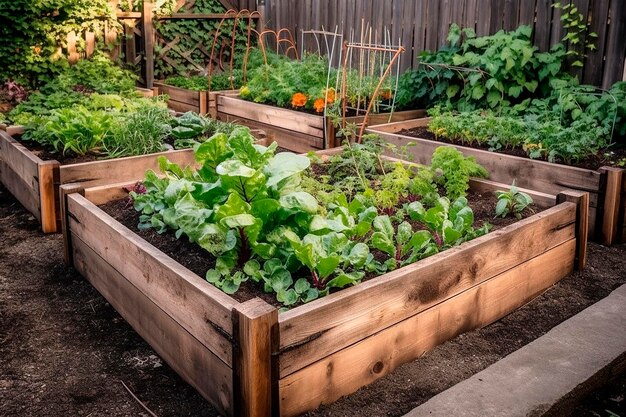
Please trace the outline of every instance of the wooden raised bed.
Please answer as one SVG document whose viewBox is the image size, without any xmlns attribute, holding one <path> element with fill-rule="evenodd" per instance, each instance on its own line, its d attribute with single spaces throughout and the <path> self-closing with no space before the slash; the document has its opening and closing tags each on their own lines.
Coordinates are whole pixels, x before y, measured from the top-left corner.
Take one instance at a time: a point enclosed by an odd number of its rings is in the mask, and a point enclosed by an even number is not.
<svg viewBox="0 0 626 417">
<path fill-rule="evenodd" d="M 84 187 L 121 182 L 143 177 L 147 169 L 158 170 L 157 157 L 162 155 L 182 166 L 195 164 L 194 151 L 190 149 L 160 152 L 152 154 L 63 165 L 54 160 L 44 161 L 7 133 L 0 130 L 0 181 L 18 200 L 30 212 L 39 220 L 44 233 L 60 232 L 59 185 L 79 182 Z M 265 139 L 260 140 L 265 144 Z"/>
<path fill-rule="evenodd" d="M 162 358 L 221 412 L 229 416 L 293 416 L 332 402 L 389 373 L 401 364 L 418 358 L 437 345 L 464 332 L 487 325 L 522 305 L 585 263 L 588 193 L 568 192 L 554 196 L 530 192 L 540 206 L 551 207 L 524 220 L 424 260 L 285 312 L 280 312 L 259 298 L 239 303 L 161 252 L 96 206 L 123 197 L 125 193 L 119 184 L 85 189 L 63 185 L 66 259 L 93 284 Z M 472 181 L 472 188 L 491 192 L 507 186 L 487 181 Z"/>
<path fill-rule="evenodd" d="M 503 183 L 510 184 L 515 180 L 518 186 L 553 194 L 566 190 L 572 190 L 588 192 L 590 196 L 589 221 L 589 237 L 606 245 L 626 240 L 626 220 L 623 213 L 626 208 L 626 183 L 623 169 L 611 167 L 603 167 L 597 170 L 586 169 L 481 150 L 458 145 L 452 145 L 468 156 L 472 156 L 490 172 L 490 179 Z M 414 162 L 429 164 L 433 151 L 443 143 L 398 134 L 401 130 L 428 126 L 429 118 L 418 119 L 379 125 L 371 125 L 366 131 L 370 133 L 377 133 L 389 143 L 401 146 L 410 143 L 417 144 L 406 149 L 414 158 Z"/>
<path fill-rule="evenodd" d="M 247 126 L 264 130 L 269 138 L 279 143 L 281 147 L 297 152 L 307 152 L 313 150 L 333 148 L 340 145 L 336 137 L 335 129 L 329 118 L 304 112 L 251 102 L 232 95 L 217 95 L 217 118 L 226 121 L 236 121 Z M 421 110 L 413 110 L 409 111 L 394 112 L 391 121 L 397 121 L 411 119 L 424 116 L 425 112 Z M 377 124 L 389 122 L 390 113 L 382 113 L 369 115 L 369 124 Z M 354 117 L 346 119 L 348 123 L 362 123 L 364 117 Z"/>
<path fill-rule="evenodd" d="M 217 118 L 217 95 L 237 95 L 239 90 L 201 91 L 191 90 L 177 87 L 166 84 L 162 81 L 155 81 L 154 85 L 158 90 L 159 94 L 169 95 L 168 104 L 169 108 L 178 112 L 183 112 L 192 111 L 202 115 L 209 115 L 213 118 Z"/>
</svg>

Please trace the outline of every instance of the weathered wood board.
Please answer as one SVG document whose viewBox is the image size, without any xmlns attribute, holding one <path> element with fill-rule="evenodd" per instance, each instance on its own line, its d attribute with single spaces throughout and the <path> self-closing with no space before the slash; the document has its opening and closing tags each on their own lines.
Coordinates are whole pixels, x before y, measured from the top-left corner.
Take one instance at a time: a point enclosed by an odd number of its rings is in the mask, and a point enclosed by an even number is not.
<svg viewBox="0 0 626 417">
<path fill-rule="evenodd" d="M 335 129 L 329 117 L 247 101 L 233 95 L 217 95 L 217 118 L 226 121 L 237 121 L 248 126 L 263 129 L 271 139 L 279 143 L 281 147 L 298 152 L 304 152 L 335 147 L 340 145 Z M 424 110 L 409 111 L 369 115 L 369 123 L 380 123 L 389 121 L 402 120 L 424 116 Z M 362 123 L 364 117 L 352 117 L 345 120 L 350 123 Z"/>
<path fill-rule="evenodd" d="M 528 301 L 577 268 L 584 267 L 586 243 L 588 194 L 574 191 L 556 196 L 535 193 L 541 206 L 551 207 L 521 221 L 413 264 L 282 313 L 258 298 L 241 304 L 216 289 L 149 244 L 94 205 L 125 197 L 119 184 L 79 189 L 65 186 L 63 192 L 78 191 L 64 198 L 66 246 L 71 255 L 67 258 L 98 288 L 150 344 L 188 381 L 226 415 L 262 416 L 267 415 L 294 416 L 331 402 L 387 374 L 401 364 L 416 359 L 435 346 L 463 332 L 489 324 Z M 506 188 L 505 184 L 476 179 L 471 186 L 486 192 Z M 188 356 L 206 362 L 191 368 L 187 361 Z M 187 352 L 179 358 L 170 353 L 177 349 Z M 167 324 L 150 326 L 149 320 Z"/>
<path fill-rule="evenodd" d="M 623 233 L 620 226 L 625 225 L 623 211 L 619 210 L 624 203 L 619 192 L 624 174 L 624 169 L 604 168 L 597 170 L 586 169 L 481 150 L 457 145 L 452 145 L 468 156 L 472 156 L 489 171 L 492 180 L 510 185 L 514 180 L 518 186 L 555 195 L 562 191 L 569 190 L 588 192 L 590 201 L 589 212 L 589 234 L 595 240 L 607 245 L 617 242 Z M 378 134 L 388 142 L 397 146 L 402 146 L 410 143 L 416 145 L 405 148 L 413 156 L 414 162 L 429 164 L 432 154 L 437 147 L 446 145 L 439 142 L 416 138 L 400 134 L 401 130 L 427 126 L 430 119 L 424 118 L 400 122 L 371 126 L 366 131 Z"/>
<path fill-rule="evenodd" d="M 199 91 L 186 89 L 169 85 L 162 81 L 155 81 L 154 86 L 158 89 L 158 93 L 169 96 L 168 102 L 168 107 L 173 110 L 179 112 L 183 112 L 192 111 L 202 115 L 208 115 L 213 118 L 217 118 L 217 103 L 216 99 L 218 95 L 229 95 L 238 94 L 238 90 L 204 91 Z"/>
</svg>

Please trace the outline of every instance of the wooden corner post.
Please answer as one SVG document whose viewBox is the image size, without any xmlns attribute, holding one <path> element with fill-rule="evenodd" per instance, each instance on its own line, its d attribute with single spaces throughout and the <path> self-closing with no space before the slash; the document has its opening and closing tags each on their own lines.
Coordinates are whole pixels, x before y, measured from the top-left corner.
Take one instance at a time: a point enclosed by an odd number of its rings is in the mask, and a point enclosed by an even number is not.
<svg viewBox="0 0 626 417">
<path fill-rule="evenodd" d="M 143 2 L 142 17 L 143 30 L 144 52 L 144 65 L 145 87 L 152 90 L 154 79 L 154 56 L 155 32 L 153 19 L 154 3 L 146 1 Z"/>
<path fill-rule="evenodd" d="M 278 319 L 278 310 L 258 297 L 236 306 L 233 310 L 234 330 L 238 349 L 235 359 L 235 406 L 234 415 L 244 417 L 264 417 L 272 415 L 272 352 L 274 341 L 274 333 L 277 329 Z"/>
<path fill-rule="evenodd" d="M 621 227 L 618 227 L 621 201 L 621 195 L 624 170 L 619 168 L 611 167 L 603 167 L 598 170 L 606 177 L 606 183 L 602 218 L 601 241 L 603 245 L 611 245 L 616 242 L 618 230 L 621 231 Z"/>
<path fill-rule="evenodd" d="M 56 161 L 44 161 L 39 163 L 38 168 L 38 179 L 40 202 L 41 225 L 43 233 L 53 233 L 58 231 L 57 225 L 55 189 L 55 183 L 58 183 L 59 163 Z"/>
<path fill-rule="evenodd" d="M 67 195 L 74 193 L 80 193 L 84 195 L 84 188 L 78 184 L 66 184 L 59 187 L 60 210 L 61 222 L 61 229 L 63 237 L 64 247 L 64 261 L 67 266 L 73 266 L 73 253 L 71 239 L 71 234 L 69 230 L 69 214 L 67 208 L 68 204 L 67 199 Z"/>
<path fill-rule="evenodd" d="M 575 264 L 576 268 L 580 270 L 584 268 L 586 264 L 587 256 L 588 227 L 589 217 L 589 196 L 588 192 L 572 191 L 567 190 L 562 192 L 557 195 L 557 204 L 564 202 L 572 202 L 577 205 L 576 216 L 576 259 Z"/>
</svg>

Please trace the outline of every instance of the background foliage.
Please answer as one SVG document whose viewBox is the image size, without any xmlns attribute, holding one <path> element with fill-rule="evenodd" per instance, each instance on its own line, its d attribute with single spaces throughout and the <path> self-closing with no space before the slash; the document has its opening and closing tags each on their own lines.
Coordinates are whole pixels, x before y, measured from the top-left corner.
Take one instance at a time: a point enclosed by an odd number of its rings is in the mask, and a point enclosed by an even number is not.
<svg viewBox="0 0 626 417">
<path fill-rule="evenodd" d="M 80 33 L 86 30 L 100 32 L 105 24 L 116 25 L 116 18 L 106 0 L 0 0 L 0 59 L 3 63 L 0 67 L 0 79 L 14 79 L 23 84 L 36 87 L 50 80 L 52 76 L 68 66 L 67 60 L 63 53 L 63 49 L 66 45 L 67 34 L 73 31 Z"/>
</svg>

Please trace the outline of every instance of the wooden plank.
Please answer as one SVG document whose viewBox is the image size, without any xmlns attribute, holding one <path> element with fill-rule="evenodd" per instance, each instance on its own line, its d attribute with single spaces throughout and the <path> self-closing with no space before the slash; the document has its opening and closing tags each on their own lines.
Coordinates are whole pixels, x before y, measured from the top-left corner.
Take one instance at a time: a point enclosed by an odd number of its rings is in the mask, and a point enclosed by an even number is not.
<svg viewBox="0 0 626 417">
<path fill-rule="evenodd" d="M 218 119 L 227 122 L 234 122 L 255 129 L 261 129 L 265 132 L 269 140 L 278 142 L 279 146 L 295 152 L 304 153 L 309 151 L 323 148 L 323 142 L 321 138 L 315 137 L 298 132 L 255 121 L 226 114 L 221 112 L 218 106 Z"/>
<path fill-rule="evenodd" d="M 167 104 L 169 109 L 182 113 L 190 111 L 198 113 L 200 112 L 200 108 L 199 105 L 194 105 L 186 103 L 176 101 L 172 100 L 168 100 Z"/>
<path fill-rule="evenodd" d="M 290 417 L 332 402 L 341 397 L 388 374 L 400 365 L 418 358 L 441 343 L 467 331 L 486 326 L 526 303 L 571 272 L 576 242 L 572 239 L 489 280 L 462 292 L 454 295 L 442 302 L 403 321 L 307 367 L 279 381 L 279 392 L 281 416 Z"/>
<path fill-rule="evenodd" d="M 41 219 L 39 189 L 39 164 L 44 162 L 41 159 L 33 155 L 27 148 L 3 131 L 0 131 L 0 180 L 4 185 L 28 211 L 32 214 L 39 220 Z"/>
<path fill-rule="evenodd" d="M 602 88 L 607 89 L 614 83 L 621 80 L 624 66 L 624 58 L 626 55 L 626 44 L 623 39 L 626 39 L 626 1 L 611 1 L 611 22 L 607 36 L 607 40 L 605 53 L 606 59 L 603 74 Z"/>
<path fill-rule="evenodd" d="M 546 51 L 551 47 L 550 38 L 550 30 L 552 15 L 551 1 L 541 0 L 537 0 L 536 13 L 536 20 L 534 30 L 534 44 L 542 51 Z"/>
<path fill-rule="evenodd" d="M 597 195 L 599 191 L 601 174 L 596 171 L 563 165 L 553 164 L 548 162 L 519 157 L 456 145 L 449 145 L 458 149 L 466 156 L 474 156 L 478 162 L 486 168 L 492 178 L 497 181 L 510 184 L 514 179 L 520 187 L 537 190 L 550 194 L 557 194 L 564 189 L 578 190 L 593 193 L 592 200 L 592 206 L 597 207 Z M 428 164 L 435 149 L 446 145 L 439 142 L 414 138 L 398 134 L 385 133 L 379 126 L 369 128 L 367 132 L 378 133 L 388 142 L 398 146 L 402 146 L 413 141 L 416 145 L 407 148 L 418 163 Z M 409 129 L 414 126 L 423 126 L 426 120 L 416 120 L 414 124 L 407 122 L 383 128 L 396 130 Z"/>
<path fill-rule="evenodd" d="M 503 21 L 505 9 L 505 0 L 491 0 L 491 5 L 486 12 L 491 14 L 489 30 L 489 34 L 494 34 L 503 28 Z"/>
<path fill-rule="evenodd" d="M 6 162 L 0 159 L 0 181 L 5 187 L 20 203 L 28 211 L 36 218 L 40 221 L 41 215 L 39 208 L 39 198 L 38 187 L 33 188 L 31 184 L 27 183 L 21 178 L 13 172 Z"/>
<path fill-rule="evenodd" d="M 272 334 L 276 327 L 278 316 L 278 310 L 258 297 L 235 307 L 233 312 L 234 326 L 237 331 L 239 348 L 237 356 L 235 386 L 238 387 L 236 395 L 237 400 L 235 414 L 244 417 L 264 417 L 272 415 L 272 344 L 274 339 Z"/>
<path fill-rule="evenodd" d="M 153 11 L 155 4 L 147 1 L 143 2 L 142 23 L 142 37 L 144 44 L 144 65 L 143 70 L 145 83 L 145 87 L 150 89 L 153 87 L 154 77 L 154 56 L 155 36 L 155 32 L 153 18 Z"/>
<path fill-rule="evenodd" d="M 44 161 L 36 156 L 21 143 L 1 130 L 0 132 L 0 159 L 6 164 L 7 168 L 14 172 L 20 179 L 34 189 L 38 188 L 37 179 L 39 172 L 38 165 Z"/>
<path fill-rule="evenodd" d="M 61 226 L 61 230 L 63 238 L 64 256 L 64 261 L 66 266 L 70 266 L 73 265 L 73 253 L 71 236 L 68 225 L 69 223 L 69 219 L 67 211 L 67 195 L 74 193 L 84 193 L 83 188 L 78 184 L 67 184 L 59 187 L 60 208 Z"/>
<path fill-rule="evenodd" d="M 169 160 L 183 167 L 190 166 L 196 166 L 193 150 L 189 149 L 167 151 L 153 154 L 136 156 L 107 160 L 101 160 L 60 166 L 60 170 L 59 179 L 61 184 L 65 184 L 79 182 L 86 188 L 87 187 L 109 183 L 113 183 L 132 180 L 138 180 L 143 178 L 147 170 L 159 171 L 158 160 L 158 156 L 164 156 Z"/>
<path fill-rule="evenodd" d="M 482 9 L 479 3 L 477 6 L 477 15 L 476 34 L 479 36 L 485 36 L 490 34 L 490 30 L 491 20 L 493 13 L 489 5 L 485 4 Z M 488 3 L 487 0 L 482 0 L 481 3 Z"/>
<path fill-rule="evenodd" d="M 581 270 L 585 267 L 587 258 L 588 225 L 589 195 L 588 193 L 575 191 L 565 191 L 557 194 L 557 203 L 568 202 L 576 204 L 576 265 L 577 269 Z"/>
<path fill-rule="evenodd" d="M 517 187 L 519 191 L 523 192 L 531 196 L 534 204 L 541 208 L 546 208 L 554 206 L 556 203 L 556 195 L 541 192 L 521 187 Z M 503 184 L 498 182 L 482 179 L 472 178 L 470 181 L 470 186 L 473 191 L 486 192 L 492 193 L 498 190 L 508 191 L 509 187 L 508 185 L 503 188 Z"/>
<path fill-rule="evenodd" d="M 422 109 L 415 110 L 398 111 L 391 113 L 384 113 L 370 114 L 368 117 L 368 126 L 390 123 L 395 123 L 423 117 L 426 115 L 426 111 Z M 361 116 L 354 116 L 352 117 L 346 117 L 346 123 L 355 123 L 360 126 L 365 117 Z"/>
<path fill-rule="evenodd" d="M 56 161 L 42 161 L 38 166 L 38 181 L 39 185 L 38 190 L 40 203 L 41 221 L 41 228 L 44 233 L 53 233 L 57 232 L 57 205 L 55 187 L 55 175 L 58 181 L 59 168 L 60 164 Z"/>
<path fill-rule="evenodd" d="M 198 106 L 199 108 L 200 102 L 200 91 L 196 91 L 177 87 L 166 84 L 163 82 L 155 82 L 154 86 L 159 88 L 160 93 L 164 94 L 169 96 L 170 100 L 181 102 L 186 104 Z"/>
<path fill-rule="evenodd" d="M 399 269 L 378 278 L 341 291 L 281 314 L 279 318 L 281 354 L 279 364 L 280 378 L 288 375 L 324 357 L 442 301 L 445 297 L 463 290 L 510 269 L 524 260 L 538 255 L 574 237 L 576 205 L 565 203 L 530 217 L 519 222 L 416 263 Z"/>
<path fill-rule="evenodd" d="M 324 132 L 324 126 L 323 117 L 287 109 L 246 101 L 235 97 L 222 95 L 218 97 L 218 112 L 241 118 L 243 118 L 275 126 L 316 137 L 323 138 Z"/>
<path fill-rule="evenodd" d="M 69 227 L 71 233 L 79 238 L 156 304 L 199 340 L 227 365 L 232 366 L 232 346 L 228 337 L 233 335 L 232 320 L 232 309 L 237 303 L 231 298 L 170 258 L 109 216 L 78 193 L 67 196 L 67 211 L 70 218 Z"/>
<path fill-rule="evenodd" d="M 437 29 L 441 23 L 439 13 L 440 0 L 427 0 L 427 10 L 428 22 L 425 31 L 425 42 L 424 49 L 431 51 L 437 51 L 442 44 L 439 43 Z"/>
<path fill-rule="evenodd" d="M 591 2 L 591 24 L 589 28 L 589 32 L 595 32 L 598 36 L 595 42 L 597 49 L 593 51 L 588 51 L 585 61 L 585 65 L 583 75 L 583 83 L 597 86 L 602 85 L 602 81 L 604 64 L 605 49 L 609 26 L 607 23 L 609 20 L 609 1 L 600 1 L 596 0 Z"/>
<path fill-rule="evenodd" d="M 233 416 L 233 390 L 232 369 L 223 362 L 165 311 L 152 301 L 148 297 L 94 251 L 73 232 L 72 237 L 75 267 L 109 302 L 143 339 L 150 344 L 161 357 L 186 381 L 196 389 L 221 412 Z"/>
<path fill-rule="evenodd" d="M 127 187 L 131 187 L 138 181 L 134 180 L 132 181 L 128 181 L 112 184 L 108 184 L 86 188 L 86 189 L 78 184 L 82 195 L 88 200 L 96 206 L 108 203 L 107 202 L 128 198 L 128 194 Z M 72 185 L 67 185 L 60 187 L 62 188 L 67 187 Z"/>
<path fill-rule="evenodd" d="M 503 19 L 503 28 L 507 31 L 515 30 L 519 24 L 520 0 L 504 0 Z M 529 0 L 523 0 L 527 2 Z"/>
<path fill-rule="evenodd" d="M 466 0 L 466 5 L 464 21 L 464 27 L 469 28 L 476 30 L 477 12 L 477 8 L 478 0 Z"/>
<path fill-rule="evenodd" d="M 520 7 L 519 16 L 519 25 L 526 25 L 534 27 L 535 22 L 536 8 L 537 4 L 537 0 L 525 0 L 519 2 L 519 9 Z"/>
<path fill-rule="evenodd" d="M 612 245 L 618 237 L 618 231 L 621 231 L 621 226 L 619 223 L 619 215 L 621 203 L 622 186 L 624 174 L 624 170 L 619 168 L 611 167 L 602 167 L 599 171 L 606 175 L 606 183 L 602 219 L 601 238 L 601 243 L 608 246 Z"/>
</svg>

